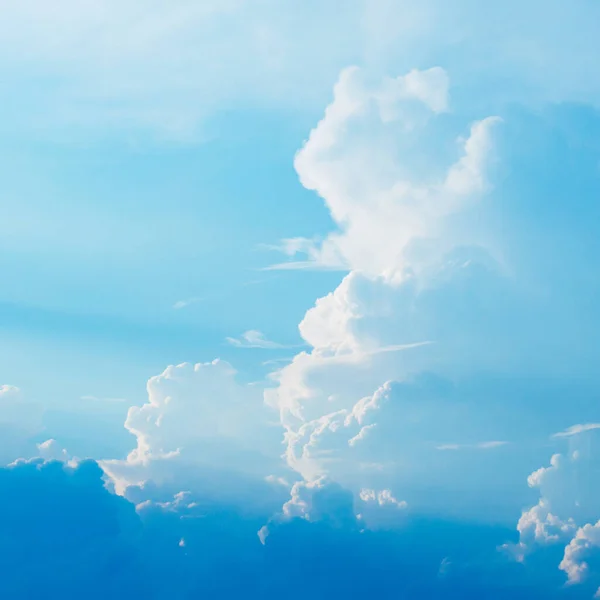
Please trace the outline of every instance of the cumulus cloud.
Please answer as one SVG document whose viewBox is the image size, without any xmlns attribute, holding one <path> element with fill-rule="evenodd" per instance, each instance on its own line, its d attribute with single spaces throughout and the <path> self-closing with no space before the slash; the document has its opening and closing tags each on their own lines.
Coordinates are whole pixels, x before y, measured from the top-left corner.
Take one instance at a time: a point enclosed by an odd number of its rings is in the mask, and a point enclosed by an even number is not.
<svg viewBox="0 0 600 600">
<path fill-rule="evenodd" d="M 239 508 L 202 500 L 184 491 L 162 501 L 141 501 L 136 505 L 109 492 L 104 485 L 102 469 L 93 461 L 85 461 L 73 466 L 39 460 L 0 470 L 0 556 L 6 569 L 0 581 L 0 592 L 7 597 L 126 598 L 254 597 L 299 599 L 306 596 L 306 581 L 318 582 L 311 594 L 318 599 L 374 594 L 388 598 L 390 590 L 408 597 L 481 597 L 484 591 L 487 598 L 554 598 L 556 591 L 534 580 L 521 580 L 519 574 L 496 565 L 491 570 L 476 559 L 492 547 L 497 531 L 437 521 L 408 523 L 401 533 L 393 534 L 360 530 L 354 518 L 352 494 L 325 480 L 313 485 L 299 484 L 290 502 L 288 517 L 275 524 L 264 546 L 255 535 L 260 516 Z M 454 567 L 443 580 L 436 577 L 443 557 Z M 471 542 L 465 546 L 465 535 Z M 388 505 L 385 492 L 381 496 Z"/>
<path fill-rule="evenodd" d="M 402 509 L 407 507 L 407 503 L 404 501 L 398 501 L 393 495 L 390 490 L 382 490 L 378 492 L 371 489 L 361 489 L 359 496 L 362 501 L 366 503 L 376 503 L 380 506 L 392 505 Z"/>
<path fill-rule="evenodd" d="M 49 439 L 37 445 L 39 456 L 46 461 L 57 461 L 68 462 L 70 458 L 66 449 L 60 447 L 59 443 L 53 439 Z"/>
<path fill-rule="evenodd" d="M 405 75 L 373 85 L 364 72 L 355 67 L 343 71 L 334 89 L 334 99 L 296 157 L 295 167 L 303 186 L 321 195 L 339 231 L 330 235 L 320 245 L 308 240 L 288 240 L 284 248 L 288 255 L 303 253 L 320 267 L 340 267 L 397 280 L 407 266 L 407 250 L 412 240 L 440 234 L 444 218 L 457 211 L 486 188 L 485 172 L 490 153 L 492 125 L 499 119 L 492 117 L 475 123 L 459 151 L 462 155 L 448 167 L 433 169 L 431 173 L 419 174 L 419 165 L 410 165 L 410 151 L 428 135 L 427 123 L 448 108 L 448 76 L 438 67 L 423 71 L 412 71 Z"/>
<path fill-rule="evenodd" d="M 507 551 L 519 562 L 523 562 L 528 554 L 537 547 L 558 543 L 570 539 L 577 527 L 574 520 L 570 517 L 563 520 L 551 512 L 550 504 L 547 499 L 541 498 L 538 504 L 523 512 L 517 524 L 517 530 L 519 534 L 519 542 L 515 544 L 511 543 L 505 544 L 501 548 Z"/>
<path fill-rule="evenodd" d="M 267 474 L 278 454 L 279 428 L 271 425 L 269 412 L 262 402 L 262 391 L 254 386 L 237 383 L 235 370 L 227 362 L 216 360 L 210 363 L 184 364 L 168 367 L 163 373 L 150 379 L 147 386 L 148 402 L 140 407 L 134 406 L 129 409 L 124 427 L 137 439 L 137 446 L 129 454 L 126 460 L 104 460 L 101 465 L 114 480 L 120 491 L 128 485 L 138 485 L 149 479 L 158 482 L 177 480 L 181 472 L 197 469 L 201 466 L 217 470 L 251 472 L 262 478 Z"/>
<path fill-rule="evenodd" d="M 600 581 L 598 567 L 600 555 L 596 548 L 600 545 L 600 526 L 597 521 L 600 516 L 597 475 L 600 457 L 597 451 L 598 435 L 595 427 L 576 426 L 567 430 L 568 434 L 560 436 L 569 443 L 569 452 L 552 456 L 549 466 L 539 468 L 528 477 L 529 486 L 540 490 L 540 498 L 536 505 L 523 512 L 517 525 L 519 543 L 504 545 L 520 562 L 539 553 L 544 547 L 553 546 L 563 550 L 562 560 L 557 560 L 552 566 L 564 571 L 570 584 L 579 584 L 590 578 L 595 581 L 597 586 Z M 572 433 L 577 427 L 579 436 Z M 589 567 L 592 560 L 593 568 Z"/>
<path fill-rule="evenodd" d="M 357 517 L 362 525 L 366 528 L 371 530 L 384 529 L 392 530 L 397 529 L 402 522 L 408 507 L 408 503 L 404 500 L 399 500 L 389 489 L 377 490 L 365 488 L 360 490 L 356 504 L 356 509 L 358 513 Z"/>
<path fill-rule="evenodd" d="M 343 489 L 340 485 L 324 477 L 307 482 L 303 481 L 297 482 L 292 486 L 290 493 L 290 500 L 283 505 L 282 515 L 287 518 L 301 518 L 315 522 L 327 522 L 341 527 L 354 525 L 355 519 L 352 494 L 347 490 Z"/>
<path fill-rule="evenodd" d="M 334 99 L 296 157 L 295 166 L 302 184 L 320 195 L 339 229 L 319 244 L 296 239 L 284 244 L 287 255 L 303 252 L 318 263 L 329 266 L 344 266 L 351 271 L 334 292 L 318 300 L 299 325 L 301 336 L 313 349 L 299 354 L 291 363 L 272 375 L 278 387 L 266 392 L 267 402 L 280 410 L 282 423 L 286 428 L 287 462 L 307 479 L 351 469 L 348 465 L 387 463 L 395 453 L 384 443 L 377 414 L 390 388 L 386 380 L 401 380 L 421 350 L 436 338 L 429 331 L 399 327 L 394 321 L 401 320 L 404 306 L 415 305 L 414 295 L 419 289 L 414 274 L 439 260 L 451 246 L 444 224 L 447 218 L 469 206 L 488 189 L 485 174 L 491 147 L 491 128 L 498 119 L 491 118 L 475 123 L 457 155 L 448 164 L 426 166 L 414 160 L 415 148 L 427 147 L 427 135 L 435 135 L 436 119 L 448 109 L 448 77 L 443 69 L 433 68 L 375 82 L 357 67 L 343 71 L 334 89 Z M 380 451 L 365 454 L 361 448 L 379 444 Z M 425 251 L 412 249 L 415 242 L 423 240 Z"/>
<path fill-rule="evenodd" d="M 283 504 L 282 510 L 257 532 L 263 546 L 272 530 L 295 519 L 301 519 L 306 521 L 349 532 L 365 527 L 371 529 L 387 527 L 391 529 L 398 524 L 398 515 L 404 511 L 408 505 L 405 501 L 398 500 L 389 489 L 377 490 L 363 489 L 356 495 L 328 477 L 322 476 L 314 479 L 295 482 L 291 487 L 289 500 Z"/>
<path fill-rule="evenodd" d="M 473 477 L 476 453 L 497 465 L 518 447 L 513 435 L 514 409 L 546 439 L 557 428 L 545 429 L 536 414 L 536 384 L 523 384 L 541 378 L 595 378 L 592 357 L 598 356 L 596 340 L 600 322 L 591 302 L 583 306 L 574 291 L 583 285 L 593 299 L 600 295 L 591 258 L 596 252 L 593 234 L 577 237 L 579 229 L 597 216 L 592 199 L 598 186 L 590 173 L 589 189 L 577 199 L 581 221 L 569 220 L 565 202 L 547 202 L 547 189 L 556 189 L 566 174 L 558 168 L 569 146 L 567 138 L 553 139 L 551 124 L 529 115 L 502 114 L 502 127 L 494 116 L 458 126 L 459 116 L 448 117 L 449 78 L 441 68 L 412 72 L 399 78 L 378 80 L 356 67 L 342 72 L 324 116 L 296 156 L 295 165 L 302 185 L 320 195 L 337 229 L 324 238 L 287 239 L 282 248 L 290 258 L 349 270 L 335 290 L 318 299 L 299 324 L 299 332 L 310 348 L 270 375 L 274 386 L 265 392 L 266 403 L 277 408 L 286 433 L 286 460 L 308 483 L 326 475 L 357 493 L 362 488 L 399 490 L 398 484 L 425 472 L 444 480 L 454 459 L 454 479 Z M 520 150 L 521 131 L 530 127 L 537 131 L 557 168 L 532 177 L 533 149 Z M 402 401 L 420 388 L 410 389 L 417 376 L 430 372 L 447 385 L 425 391 L 428 401 L 421 405 Z M 570 519 L 570 512 L 556 509 L 556 498 L 548 510 L 548 526 Z M 565 223 L 564 244 L 557 246 L 552 223 Z M 586 402 L 579 399 L 573 406 L 590 421 Z M 491 481 L 490 466 L 477 468 L 478 475 Z M 510 177 L 497 178 L 496 157 Z M 436 448 L 446 450 L 472 449 L 487 452 L 433 452 Z M 582 156 L 592 161 L 593 152 L 582 145 Z M 509 383 L 502 402 L 499 380 Z M 532 190 L 524 199 L 518 185 Z M 553 336 L 548 336 L 548 322 L 554 323 Z M 464 471 L 457 464 L 470 464 L 472 470 Z M 562 264 L 564 269 L 549 269 L 549 264 Z M 517 425 L 526 441 L 526 426 Z M 574 241 L 585 240 L 585 250 Z"/>
<path fill-rule="evenodd" d="M 600 521 L 594 524 L 587 524 L 577 530 L 576 534 L 571 540 L 565 549 L 564 556 L 559 566 L 559 568 L 565 572 L 568 578 L 568 582 L 572 584 L 581 582 L 588 576 L 590 568 L 588 562 L 589 558 L 594 555 L 599 556 L 598 548 L 600 548 Z M 596 595 L 600 594 L 600 587 Z"/>
</svg>

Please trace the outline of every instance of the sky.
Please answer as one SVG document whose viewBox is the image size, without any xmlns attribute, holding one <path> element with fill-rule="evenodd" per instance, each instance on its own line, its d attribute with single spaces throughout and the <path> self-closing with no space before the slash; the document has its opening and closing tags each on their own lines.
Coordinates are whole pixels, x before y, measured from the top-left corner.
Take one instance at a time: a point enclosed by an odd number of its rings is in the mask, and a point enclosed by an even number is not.
<svg viewBox="0 0 600 600">
<path fill-rule="evenodd" d="M 600 50 L 600 4 L 595 0 L 528 0 L 482 3 L 475 0 L 209 0 L 19 0 L 0 0 L 0 272 L 0 595 L 10 598 L 227 598 L 580 599 L 600 597 L 600 88 L 595 58 Z"/>
</svg>

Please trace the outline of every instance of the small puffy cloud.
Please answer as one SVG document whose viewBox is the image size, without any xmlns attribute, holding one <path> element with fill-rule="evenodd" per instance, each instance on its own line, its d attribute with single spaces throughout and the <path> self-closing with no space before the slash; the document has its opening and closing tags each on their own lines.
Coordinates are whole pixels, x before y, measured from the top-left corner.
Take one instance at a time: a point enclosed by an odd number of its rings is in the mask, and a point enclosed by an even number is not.
<svg viewBox="0 0 600 600">
<path fill-rule="evenodd" d="M 371 530 L 384 529 L 388 529 L 392 530 L 398 527 L 400 518 L 404 517 L 408 504 L 406 501 L 397 499 L 389 489 L 377 490 L 364 488 L 360 490 L 356 503 L 356 507 L 360 521 L 365 527 Z"/>
<path fill-rule="evenodd" d="M 72 467 L 76 467 L 80 460 L 75 457 L 71 457 L 69 453 L 54 439 L 49 439 L 43 442 L 35 444 L 36 450 L 35 454 L 30 457 L 20 457 L 8 465 L 8 467 L 14 467 L 26 464 L 40 464 L 40 460 L 44 462 L 59 462 L 67 464 Z"/>
<path fill-rule="evenodd" d="M 381 506 L 394 506 L 400 509 L 404 509 L 408 506 L 406 502 L 397 500 L 393 495 L 390 490 L 382 490 L 378 492 L 374 490 L 365 488 L 361 490 L 359 496 L 362 501 L 366 503 L 375 503 Z"/>
<path fill-rule="evenodd" d="M 68 462 L 70 459 L 68 451 L 60 447 L 59 443 L 53 439 L 49 439 L 37 445 L 39 456 L 46 461 L 57 461 Z"/>
<path fill-rule="evenodd" d="M 326 521 L 331 524 L 335 524 L 339 526 L 345 526 L 353 524 L 355 520 L 353 505 L 353 496 L 349 491 L 344 489 L 338 484 L 323 477 L 315 480 L 296 482 L 292 487 L 290 493 L 290 500 L 283 505 L 282 516 L 289 518 L 302 518 L 309 521 L 318 522 Z"/>
<path fill-rule="evenodd" d="M 166 512 L 176 512 L 180 513 L 186 510 L 195 510 L 198 506 L 198 502 L 193 501 L 191 492 L 187 491 L 182 491 L 175 494 L 172 499 L 165 501 L 156 501 L 148 500 L 141 502 L 136 505 L 136 510 L 140 513 L 152 508 L 158 508 Z"/>
</svg>

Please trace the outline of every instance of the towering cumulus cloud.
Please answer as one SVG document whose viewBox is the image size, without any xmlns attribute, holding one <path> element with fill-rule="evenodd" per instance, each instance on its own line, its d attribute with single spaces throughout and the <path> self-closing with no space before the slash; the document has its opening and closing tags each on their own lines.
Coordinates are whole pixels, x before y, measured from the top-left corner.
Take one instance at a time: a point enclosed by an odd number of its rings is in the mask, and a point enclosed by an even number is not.
<svg viewBox="0 0 600 600">
<path fill-rule="evenodd" d="M 357 67 L 344 70 L 334 89 L 334 99 L 294 161 L 302 184 L 322 197 L 338 229 L 321 242 L 297 241 L 294 248 L 306 252 L 306 260 L 277 265 L 281 268 L 341 267 L 351 271 L 333 292 L 317 301 L 300 325 L 300 334 L 313 349 L 298 354 L 290 365 L 272 375 L 277 386 L 265 393 L 268 404 L 278 407 L 286 434 L 288 464 L 308 480 L 330 474 L 350 485 L 385 483 L 407 458 L 405 453 L 429 430 L 436 429 L 433 406 L 436 395 L 447 395 L 448 384 L 425 378 L 411 383 L 409 379 L 450 354 L 450 346 L 458 331 L 446 321 L 481 281 L 495 287 L 500 268 L 487 248 L 474 247 L 480 233 L 469 225 L 490 186 L 486 175 L 493 153 L 493 135 L 501 119 L 488 117 L 466 126 L 453 136 L 454 122 L 449 118 L 448 75 L 440 68 L 412 72 L 400 77 L 374 81 Z M 460 325 L 469 327 L 469 315 L 463 315 Z M 411 396 L 429 401 L 416 406 Z M 459 336 L 476 334 L 472 328 Z"/>
<path fill-rule="evenodd" d="M 503 502 L 502 485 L 515 485 L 517 472 L 509 473 L 518 447 L 550 435 L 550 422 L 542 423 L 537 415 L 541 394 L 557 394 L 571 377 L 593 378 L 594 332 L 598 331 L 597 312 L 588 304 L 580 308 L 572 287 L 584 284 L 591 295 L 598 297 L 598 278 L 591 277 L 593 238 L 582 236 L 583 247 L 572 246 L 568 240 L 587 227 L 586 221 L 565 220 L 561 246 L 551 245 L 555 236 L 547 221 L 565 212 L 560 204 L 547 208 L 544 218 L 536 217 L 547 187 L 561 175 L 548 170 L 517 207 L 513 187 L 528 180 L 529 156 L 514 151 L 523 126 L 553 138 L 545 122 L 530 115 L 489 116 L 469 124 L 452 115 L 447 74 L 440 68 L 411 72 L 398 78 L 375 81 L 359 68 L 343 70 L 325 114 L 295 158 L 295 166 L 303 186 L 321 196 L 337 228 L 323 240 L 294 239 L 282 244 L 291 261 L 274 266 L 281 269 L 341 268 L 349 271 L 335 290 L 315 302 L 298 327 L 309 348 L 272 376 L 275 385 L 264 393 L 268 404 L 278 408 L 285 433 L 287 463 L 310 485 L 326 476 L 352 489 L 358 498 L 361 489 L 385 489 L 402 500 L 412 493 L 424 506 L 447 510 L 446 500 L 413 492 L 428 480 L 441 488 L 470 490 L 470 501 Z M 553 537 L 574 527 L 571 521 L 556 521 L 543 501 L 534 511 L 547 523 L 533 535 Z M 572 390 L 574 412 L 588 414 L 585 391 Z M 591 190 L 577 201 L 587 219 L 598 212 L 590 201 Z M 548 147 L 549 160 L 558 160 L 567 142 L 556 138 Z M 547 263 L 553 259 L 557 265 L 576 260 L 576 268 L 551 272 Z M 567 348 L 559 340 L 569 339 L 578 331 L 578 345 Z M 533 514 L 523 517 L 520 529 L 528 530 Z M 558 412 L 549 421 L 564 425 Z M 473 477 L 481 484 L 475 492 Z"/>
</svg>

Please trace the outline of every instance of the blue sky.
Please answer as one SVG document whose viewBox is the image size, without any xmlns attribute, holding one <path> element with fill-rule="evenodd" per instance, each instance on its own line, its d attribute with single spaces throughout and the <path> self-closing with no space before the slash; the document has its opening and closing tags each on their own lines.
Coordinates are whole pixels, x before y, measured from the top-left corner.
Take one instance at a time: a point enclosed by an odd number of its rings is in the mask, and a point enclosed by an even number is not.
<svg viewBox="0 0 600 600">
<path fill-rule="evenodd" d="M 338 598 L 369 594 L 389 598 L 592 598 L 600 586 L 600 506 L 598 499 L 600 280 L 600 87 L 595 76 L 600 6 L 593 0 L 482 3 L 469 0 L 363 0 L 292 3 L 272 0 L 75 1 L 3 3 L 0 27 L 0 223 L 0 463 L 0 521 L 10 530 L 0 544 L 0 557 L 12 567 L 0 590 L 14 598 L 36 597 L 41 588 L 76 598 L 91 590 L 99 597 L 195 598 L 217 596 Z M 39 581 L 24 588 L 23 577 L 29 567 L 41 568 Z M 340 576 L 342 564 L 356 576 Z"/>
</svg>

